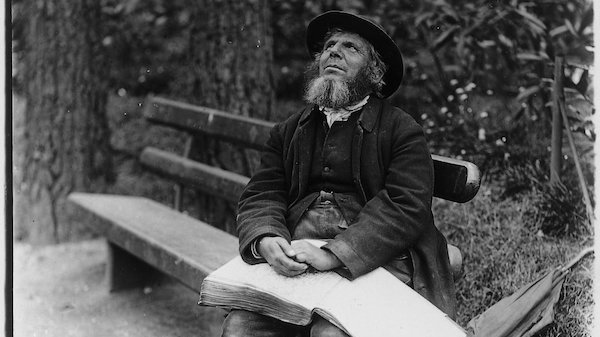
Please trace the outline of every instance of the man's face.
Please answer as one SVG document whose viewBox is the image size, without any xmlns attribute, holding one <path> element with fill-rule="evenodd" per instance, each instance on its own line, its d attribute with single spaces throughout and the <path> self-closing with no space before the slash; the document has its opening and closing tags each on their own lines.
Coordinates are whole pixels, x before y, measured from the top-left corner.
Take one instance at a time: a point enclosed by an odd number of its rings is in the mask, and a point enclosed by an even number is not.
<svg viewBox="0 0 600 337">
<path fill-rule="evenodd" d="M 353 80 L 367 64 L 369 58 L 367 41 L 358 35 L 353 33 L 345 32 L 340 32 L 332 35 L 324 44 L 323 50 L 319 60 L 319 73 L 321 77 L 348 81 Z"/>
</svg>

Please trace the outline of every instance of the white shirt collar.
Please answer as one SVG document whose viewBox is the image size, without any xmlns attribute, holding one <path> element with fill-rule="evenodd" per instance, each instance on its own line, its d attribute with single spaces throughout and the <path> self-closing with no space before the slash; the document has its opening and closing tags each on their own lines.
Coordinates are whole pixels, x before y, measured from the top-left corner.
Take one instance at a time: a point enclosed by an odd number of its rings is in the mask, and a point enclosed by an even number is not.
<svg viewBox="0 0 600 337">
<path fill-rule="evenodd" d="M 339 121 L 347 121 L 350 115 L 354 112 L 362 109 L 367 102 L 370 96 L 368 95 L 360 101 L 352 105 L 345 107 L 336 109 L 332 108 L 324 107 L 319 107 L 319 110 L 323 112 L 326 116 L 329 127 L 331 127 L 334 122 Z"/>
</svg>

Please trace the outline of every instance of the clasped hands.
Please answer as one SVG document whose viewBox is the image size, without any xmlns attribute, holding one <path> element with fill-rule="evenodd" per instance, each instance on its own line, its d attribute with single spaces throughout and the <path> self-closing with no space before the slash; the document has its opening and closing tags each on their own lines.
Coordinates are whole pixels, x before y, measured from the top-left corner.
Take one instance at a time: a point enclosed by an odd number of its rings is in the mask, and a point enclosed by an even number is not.
<svg viewBox="0 0 600 337">
<path fill-rule="evenodd" d="M 281 237 L 265 237 L 259 240 L 257 249 L 259 253 L 272 267 L 278 273 L 290 277 L 304 273 L 310 266 L 318 270 L 323 271 L 333 269 L 341 266 L 342 262 L 332 253 L 327 250 L 317 247 L 304 240 L 295 241 L 291 244 Z"/>
</svg>

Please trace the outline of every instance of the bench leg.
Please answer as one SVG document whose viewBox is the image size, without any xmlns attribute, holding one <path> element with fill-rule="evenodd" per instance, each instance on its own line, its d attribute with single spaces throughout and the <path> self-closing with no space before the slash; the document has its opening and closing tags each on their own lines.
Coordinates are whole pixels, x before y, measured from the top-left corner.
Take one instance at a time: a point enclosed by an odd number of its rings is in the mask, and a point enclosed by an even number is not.
<svg viewBox="0 0 600 337">
<path fill-rule="evenodd" d="M 154 268 L 130 253 L 118 246 L 108 241 L 107 240 L 108 252 L 108 260 L 106 274 L 106 282 L 110 292 L 134 288 L 141 288 L 145 286 L 156 282 L 162 278 L 162 275 Z"/>
</svg>

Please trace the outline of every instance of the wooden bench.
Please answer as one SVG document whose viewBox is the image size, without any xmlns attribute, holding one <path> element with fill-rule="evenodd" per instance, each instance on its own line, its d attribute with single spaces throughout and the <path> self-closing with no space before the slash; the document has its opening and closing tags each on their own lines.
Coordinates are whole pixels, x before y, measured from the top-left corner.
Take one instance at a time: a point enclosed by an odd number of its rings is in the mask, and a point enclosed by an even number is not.
<svg viewBox="0 0 600 337">
<path fill-rule="evenodd" d="M 153 123 L 170 126 L 188 133 L 190 137 L 182 155 L 150 147 L 145 148 L 140 155 L 141 163 L 148 168 L 175 181 L 178 185 L 174 199 L 174 209 L 147 199 L 136 197 L 81 193 L 74 193 L 69 196 L 69 200 L 102 222 L 94 230 L 107 239 L 109 249 L 107 278 L 110 291 L 141 285 L 152 276 L 153 268 L 172 276 L 198 293 L 203 277 L 234 257 L 238 251 L 237 238 L 177 211 L 181 210 L 183 186 L 200 190 L 209 195 L 236 202 L 250 178 L 189 159 L 193 136 L 205 135 L 254 149 L 261 150 L 274 123 L 236 115 L 208 108 L 196 106 L 159 97 L 149 97 L 145 102 L 144 117 Z M 479 187 L 479 169 L 470 162 L 433 155 L 435 175 L 434 193 L 436 197 L 458 202 L 466 202 L 474 197 Z"/>
</svg>

